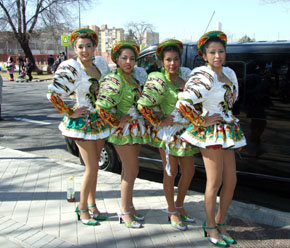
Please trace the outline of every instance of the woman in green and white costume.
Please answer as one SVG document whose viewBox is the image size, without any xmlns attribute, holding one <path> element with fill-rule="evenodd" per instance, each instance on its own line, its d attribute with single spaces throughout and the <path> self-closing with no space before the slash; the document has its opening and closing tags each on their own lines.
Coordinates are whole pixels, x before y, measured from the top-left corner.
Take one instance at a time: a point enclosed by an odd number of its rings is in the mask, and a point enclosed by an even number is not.
<svg viewBox="0 0 290 248">
<path fill-rule="evenodd" d="M 186 230 L 186 225 L 181 221 L 194 222 L 194 218 L 188 215 L 183 207 L 185 196 L 195 171 L 193 155 L 198 152 L 198 149 L 182 140 L 180 136 L 190 123 L 186 118 L 183 118 L 175 108 L 178 92 L 182 90 L 191 71 L 189 68 L 181 67 L 181 57 L 183 50 L 183 46 L 181 42 L 177 40 L 168 40 L 159 44 L 156 51 L 158 59 L 161 60 L 163 67 L 161 72 L 154 72 L 150 73 L 145 84 L 141 97 L 138 102 L 138 109 L 147 120 L 152 124 L 151 135 L 151 145 L 159 148 L 163 163 L 164 169 L 163 186 L 165 195 L 168 205 L 168 218 L 172 226 L 180 230 Z M 181 177 L 179 181 L 177 198 L 174 203 L 174 184 L 178 169 L 178 164 L 180 164 L 181 172 Z"/>
<path fill-rule="evenodd" d="M 103 120 L 112 127 L 108 141 L 114 144 L 117 151 L 122 162 L 121 189 L 121 212 L 119 215 L 120 224 L 124 220 L 126 226 L 132 228 L 141 228 L 141 223 L 137 221 L 144 221 L 144 216 L 138 215 L 134 207 L 132 199 L 134 183 L 139 171 L 138 160 L 138 155 L 142 144 L 150 142 L 149 127 L 145 125 L 144 118 L 138 111 L 136 105 L 141 93 L 141 85 L 140 87 L 138 72 L 134 71 L 134 67 L 139 53 L 139 47 L 134 41 L 120 41 L 113 46 L 111 53 L 111 58 L 117 65 L 117 70 L 105 76 L 101 83 L 100 89 L 96 104 L 98 112 Z"/>
</svg>

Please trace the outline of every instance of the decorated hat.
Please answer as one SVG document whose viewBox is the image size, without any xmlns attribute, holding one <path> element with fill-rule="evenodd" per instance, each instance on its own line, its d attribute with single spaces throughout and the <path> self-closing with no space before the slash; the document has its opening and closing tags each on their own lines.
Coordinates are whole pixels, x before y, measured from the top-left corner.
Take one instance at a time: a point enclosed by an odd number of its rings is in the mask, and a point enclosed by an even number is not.
<svg viewBox="0 0 290 248">
<path fill-rule="evenodd" d="M 162 55 L 164 48 L 171 46 L 177 47 L 180 53 L 181 56 L 183 52 L 183 45 L 181 41 L 173 39 L 169 39 L 169 40 L 164 41 L 159 44 L 156 50 L 156 54 L 159 60 L 162 60 Z"/>
<path fill-rule="evenodd" d="M 226 34 L 221 31 L 211 31 L 206 33 L 198 40 L 197 45 L 197 51 L 198 55 L 202 57 L 203 52 L 204 50 L 204 46 L 209 39 L 216 37 L 220 39 L 226 48 L 227 42 L 227 38 Z"/>
<path fill-rule="evenodd" d="M 128 47 L 134 50 L 136 56 L 138 56 L 140 52 L 140 49 L 137 43 L 133 41 L 127 40 L 123 40 L 114 44 L 114 45 L 111 50 L 111 58 L 114 63 L 116 63 L 117 55 L 118 57 L 118 52 L 121 48 L 126 47 Z"/>
<path fill-rule="evenodd" d="M 72 47 L 74 47 L 76 39 L 81 35 L 86 34 L 88 34 L 95 43 L 96 47 L 98 43 L 98 36 L 93 30 L 86 28 L 80 28 L 82 29 L 77 29 L 72 32 L 70 36 L 70 40 Z"/>
</svg>

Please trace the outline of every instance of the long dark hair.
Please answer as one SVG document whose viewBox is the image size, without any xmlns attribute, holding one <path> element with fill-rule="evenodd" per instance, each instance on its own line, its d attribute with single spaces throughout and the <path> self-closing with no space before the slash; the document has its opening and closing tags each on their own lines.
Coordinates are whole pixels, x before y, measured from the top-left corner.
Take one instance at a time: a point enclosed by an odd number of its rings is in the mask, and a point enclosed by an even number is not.
<svg viewBox="0 0 290 248">
<path fill-rule="evenodd" d="M 164 57 L 164 53 L 169 51 L 173 51 L 178 53 L 180 60 L 181 58 L 180 50 L 175 46 L 168 46 L 166 47 L 165 47 L 160 55 L 160 56 L 163 61 Z"/>
<path fill-rule="evenodd" d="M 211 42 L 218 42 L 222 44 L 225 50 L 226 50 L 226 47 L 223 41 L 218 37 L 213 37 L 209 39 L 208 39 L 205 44 L 202 50 L 202 53 L 205 54 L 206 50 L 209 46 Z"/>
</svg>

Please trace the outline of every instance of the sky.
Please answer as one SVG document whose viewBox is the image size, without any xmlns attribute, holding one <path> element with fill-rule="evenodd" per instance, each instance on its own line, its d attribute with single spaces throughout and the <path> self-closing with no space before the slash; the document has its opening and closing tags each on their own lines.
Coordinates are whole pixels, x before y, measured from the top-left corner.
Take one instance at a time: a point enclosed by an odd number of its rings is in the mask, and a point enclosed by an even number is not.
<svg viewBox="0 0 290 248">
<path fill-rule="evenodd" d="M 266 4 L 261 0 L 141 0 L 93 0 L 91 6 L 85 9 L 81 8 L 81 25 L 95 25 L 100 26 L 107 23 L 108 28 L 125 28 L 126 24 L 130 22 L 139 22 L 144 21 L 153 25 L 154 31 L 159 33 L 161 41 L 167 38 L 175 38 L 184 41 L 190 40 L 195 41 L 206 31 L 216 30 L 218 21 L 221 23 L 222 30 L 227 34 L 229 41 L 234 41 L 246 35 L 259 41 L 266 40 L 290 40 L 290 1 L 284 3 Z M 78 19 L 75 24 L 78 25 Z"/>
</svg>

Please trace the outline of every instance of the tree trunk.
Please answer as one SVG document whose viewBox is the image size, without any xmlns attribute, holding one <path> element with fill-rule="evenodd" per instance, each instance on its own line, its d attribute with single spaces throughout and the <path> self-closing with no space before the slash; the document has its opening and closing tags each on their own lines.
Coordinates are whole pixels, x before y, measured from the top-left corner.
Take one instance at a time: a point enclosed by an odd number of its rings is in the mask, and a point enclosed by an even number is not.
<svg viewBox="0 0 290 248">
<path fill-rule="evenodd" d="M 25 39 L 21 39 L 23 40 L 19 40 L 19 42 L 25 54 L 25 56 L 29 58 L 33 65 L 34 71 L 39 75 L 43 73 L 42 70 L 41 70 L 36 66 L 35 59 L 29 46 L 29 40 Z"/>
</svg>

